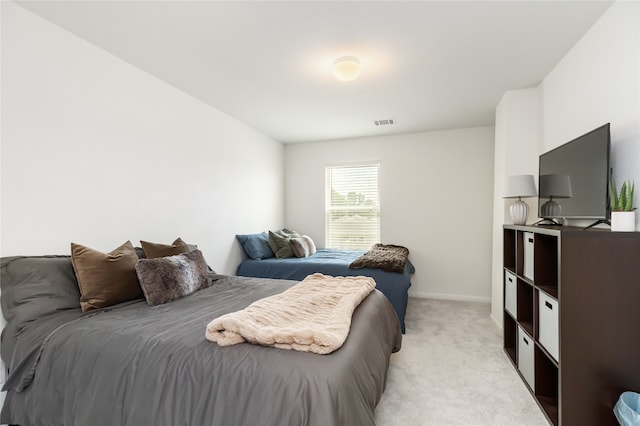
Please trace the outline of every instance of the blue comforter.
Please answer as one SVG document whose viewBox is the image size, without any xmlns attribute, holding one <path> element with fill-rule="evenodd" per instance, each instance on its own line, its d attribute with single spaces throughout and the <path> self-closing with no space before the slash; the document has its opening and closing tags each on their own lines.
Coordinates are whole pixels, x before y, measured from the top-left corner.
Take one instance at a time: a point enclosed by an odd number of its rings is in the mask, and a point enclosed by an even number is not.
<svg viewBox="0 0 640 426">
<path fill-rule="evenodd" d="M 272 258 L 260 260 L 247 259 L 240 264 L 237 270 L 237 275 L 242 276 L 284 279 L 300 281 L 308 275 L 318 272 L 334 276 L 356 276 L 360 275 L 373 277 L 376 282 L 376 288 L 386 296 L 393 306 L 400 321 L 402 332 L 406 332 L 404 322 L 408 298 L 408 290 L 411 285 L 410 276 L 416 270 L 409 260 L 405 267 L 404 273 L 387 272 L 377 269 L 366 268 L 362 269 L 349 269 L 348 265 L 366 252 L 359 250 L 320 249 L 313 255 L 306 258 L 292 258 L 280 259 Z"/>
</svg>

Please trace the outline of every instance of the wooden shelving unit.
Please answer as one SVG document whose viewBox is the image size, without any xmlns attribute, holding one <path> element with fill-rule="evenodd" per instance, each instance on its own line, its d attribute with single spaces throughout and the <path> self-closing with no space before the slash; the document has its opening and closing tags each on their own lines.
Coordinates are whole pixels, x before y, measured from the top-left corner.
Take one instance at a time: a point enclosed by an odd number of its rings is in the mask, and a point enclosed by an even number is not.
<svg viewBox="0 0 640 426">
<path fill-rule="evenodd" d="M 585 230 L 569 227 L 545 227 L 506 225 L 503 231 L 505 300 L 504 305 L 504 351 L 522 377 L 551 425 L 613 426 L 618 424 L 613 413 L 613 408 L 620 394 L 627 390 L 640 392 L 640 278 L 640 233 L 621 233 L 595 229 Z M 507 280 L 512 287 L 514 278 L 516 286 L 507 291 Z M 534 342 L 532 355 L 530 351 L 529 341 Z"/>
</svg>

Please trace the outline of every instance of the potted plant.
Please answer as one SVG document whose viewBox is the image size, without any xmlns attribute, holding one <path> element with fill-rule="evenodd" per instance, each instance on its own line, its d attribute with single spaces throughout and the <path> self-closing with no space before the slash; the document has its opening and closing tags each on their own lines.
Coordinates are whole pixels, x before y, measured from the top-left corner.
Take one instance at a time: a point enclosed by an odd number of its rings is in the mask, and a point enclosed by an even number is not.
<svg viewBox="0 0 640 426">
<path fill-rule="evenodd" d="M 630 181 L 624 181 L 618 193 L 615 183 L 611 182 L 609 186 L 609 194 L 611 210 L 611 231 L 631 232 L 635 231 L 635 208 L 633 207 L 634 187 L 634 183 Z"/>
</svg>

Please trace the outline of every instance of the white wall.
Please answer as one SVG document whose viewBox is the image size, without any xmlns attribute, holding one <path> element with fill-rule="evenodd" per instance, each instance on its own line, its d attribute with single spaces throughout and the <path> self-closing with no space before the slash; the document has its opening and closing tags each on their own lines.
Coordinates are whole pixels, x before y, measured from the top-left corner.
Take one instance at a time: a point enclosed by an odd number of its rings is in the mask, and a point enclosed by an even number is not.
<svg viewBox="0 0 640 426">
<path fill-rule="evenodd" d="M 71 240 L 108 252 L 130 238 L 137 246 L 140 239 L 169 243 L 178 236 L 199 246 L 209 263 L 219 272 L 234 273 L 242 254 L 233 234 L 280 227 L 284 220 L 283 184 L 283 148 L 281 144 L 65 31 L 12 3 L 2 1 L 1 145 L 1 218 L 0 255 L 68 254 Z M 0 382 L 4 382 L 4 365 L 0 361 Z M 4 318 L 0 316 L 0 327 L 4 326 Z M 0 407 L 5 394 L 0 392 Z"/>
<path fill-rule="evenodd" d="M 381 223 L 381 238 L 383 243 L 404 245 L 410 249 L 410 258 L 416 269 L 410 294 L 414 296 L 483 301 L 490 300 L 491 252 L 491 226 L 493 183 L 493 127 L 478 128 L 290 145 L 285 146 L 285 220 L 288 227 L 307 234 L 320 246 L 324 246 L 324 170 L 327 165 L 380 161 Z"/>
<path fill-rule="evenodd" d="M 611 164 L 615 181 L 632 180 L 640 187 L 640 1 L 619 1 L 614 3 L 563 59 L 556 66 L 544 80 L 542 86 L 543 91 L 544 151 L 554 148 L 607 122 L 611 122 Z M 640 191 L 636 190 L 634 206 L 640 207 Z M 640 232 L 640 221 L 636 210 L 636 226 Z"/>
<path fill-rule="evenodd" d="M 541 90 L 537 88 L 510 91 L 506 92 L 496 108 L 494 170 L 493 238 L 492 263 L 492 301 L 500 301 L 492 304 L 491 318 L 502 327 L 503 273 L 503 238 L 502 225 L 506 223 L 512 223 L 508 209 L 510 205 L 515 200 L 501 198 L 505 193 L 508 176 L 525 174 L 538 175 L 538 157 L 541 146 Z M 537 198 L 526 198 L 522 200 L 529 204 L 529 214 L 527 223 L 532 224 L 537 219 Z"/>
<path fill-rule="evenodd" d="M 640 2 L 616 1 L 545 78 L 537 90 L 541 92 L 539 99 L 530 98 L 528 107 L 515 103 L 499 104 L 496 113 L 496 189 L 499 182 L 499 175 L 506 174 L 506 169 L 512 164 L 520 164 L 525 174 L 537 160 L 540 154 L 571 140 L 607 122 L 611 122 L 611 161 L 616 181 L 631 179 L 640 187 Z M 496 238 L 502 231 L 502 225 L 499 221 L 499 213 L 494 212 L 494 229 L 492 317 L 501 324 L 502 294 L 502 250 L 498 251 Z M 512 138 L 499 136 L 505 132 L 506 126 L 510 126 L 513 134 L 530 132 L 533 121 L 530 115 L 537 102 L 541 117 L 538 129 L 542 136 L 540 142 L 530 141 L 531 145 L 525 147 Z M 634 206 L 640 207 L 640 191 L 636 191 Z M 503 201 L 498 199 L 497 188 L 493 206 L 499 206 Z M 636 227 L 640 232 L 640 221 L 636 215 Z M 507 120 L 506 124 L 500 124 L 500 120 Z M 503 99 L 512 96 L 510 91 Z"/>
<path fill-rule="evenodd" d="M 1 186 L 2 194 L 1 255 L 68 254 L 71 240 L 107 252 L 129 239 L 137 246 L 139 239 L 167 243 L 178 237 L 199 245 L 211 266 L 219 272 L 234 273 L 242 255 L 233 235 L 282 226 L 284 217 L 283 147 L 280 143 L 10 2 L 2 2 L 2 109 Z"/>
</svg>

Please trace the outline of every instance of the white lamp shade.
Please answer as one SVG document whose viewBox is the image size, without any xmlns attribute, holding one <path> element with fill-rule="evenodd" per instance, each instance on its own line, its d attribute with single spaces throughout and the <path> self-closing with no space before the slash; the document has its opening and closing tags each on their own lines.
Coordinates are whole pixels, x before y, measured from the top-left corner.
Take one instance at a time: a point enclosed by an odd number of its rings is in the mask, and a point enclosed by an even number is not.
<svg viewBox="0 0 640 426">
<path fill-rule="evenodd" d="M 503 198 L 535 197 L 537 194 L 534 177 L 533 175 L 517 175 L 509 177 L 507 184 L 506 192 Z"/>
<path fill-rule="evenodd" d="M 540 191 L 540 198 L 572 198 L 571 180 L 569 175 L 551 174 L 549 175 L 540 175 L 539 187 Z"/>
</svg>

